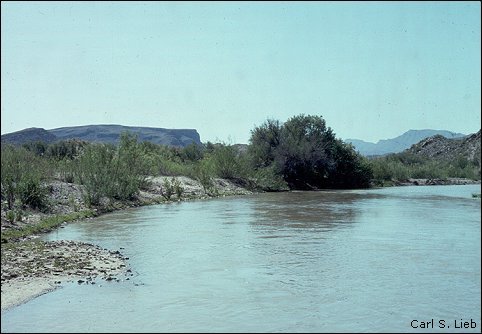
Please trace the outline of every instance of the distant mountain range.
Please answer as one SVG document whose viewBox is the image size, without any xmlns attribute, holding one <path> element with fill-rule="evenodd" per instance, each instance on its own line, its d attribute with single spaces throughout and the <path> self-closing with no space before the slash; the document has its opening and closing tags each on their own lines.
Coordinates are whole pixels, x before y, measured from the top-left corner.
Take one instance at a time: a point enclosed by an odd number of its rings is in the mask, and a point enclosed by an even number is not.
<svg viewBox="0 0 482 334">
<path fill-rule="evenodd" d="M 368 142 L 356 139 L 347 139 L 344 141 L 351 143 L 359 153 L 365 156 L 371 156 L 382 155 L 390 153 L 398 153 L 407 149 L 424 139 L 435 135 L 439 135 L 449 139 L 465 137 L 465 134 L 451 132 L 446 130 L 437 130 L 425 129 L 423 130 L 410 130 L 399 136 L 391 139 L 380 140 L 376 143 Z"/>
<path fill-rule="evenodd" d="M 148 127 L 136 127 L 117 125 L 88 125 L 86 126 L 65 127 L 48 130 L 41 128 L 30 128 L 15 132 L 1 135 L 1 142 L 19 145 L 29 142 L 36 141 L 42 141 L 46 143 L 50 143 L 62 140 L 75 139 L 93 142 L 118 143 L 121 133 L 127 131 L 137 135 L 139 141 L 146 141 L 158 144 L 173 146 L 183 147 L 192 143 L 201 144 L 200 137 L 196 129 L 171 129 Z"/>
<path fill-rule="evenodd" d="M 171 129 L 148 127 L 137 127 L 117 125 L 87 125 L 83 126 L 65 127 L 48 130 L 41 128 L 30 128 L 15 132 L 2 135 L 1 142 L 19 145 L 29 142 L 40 141 L 47 143 L 63 140 L 75 139 L 93 142 L 118 143 L 121 132 L 128 131 L 137 135 L 139 141 L 146 141 L 163 145 L 183 147 L 193 143 L 201 144 L 200 137 L 196 129 Z M 456 133 L 444 130 L 410 130 L 399 136 L 391 139 L 381 140 L 376 143 L 366 142 L 362 140 L 354 139 L 347 139 L 344 141 L 352 143 L 357 151 L 366 156 L 371 156 L 382 155 L 390 153 L 398 153 L 407 149 L 425 139 L 435 136 L 448 139 L 462 138 L 467 136 L 460 133 Z"/>
</svg>

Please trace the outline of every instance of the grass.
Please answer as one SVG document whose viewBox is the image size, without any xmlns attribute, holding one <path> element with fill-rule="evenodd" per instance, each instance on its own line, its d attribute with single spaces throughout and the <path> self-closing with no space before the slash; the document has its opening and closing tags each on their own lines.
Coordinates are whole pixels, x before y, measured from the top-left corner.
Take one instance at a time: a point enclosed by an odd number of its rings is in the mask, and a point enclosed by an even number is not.
<svg viewBox="0 0 482 334">
<path fill-rule="evenodd" d="M 58 227 L 63 223 L 85 218 L 93 217 L 95 215 L 93 210 L 83 210 L 83 211 L 67 214 L 57 215 L 49 217 L 43 219 L 37 224 L 32 225 L 28 225 L 19 229 L 10 229 L 6 231 L 2 231 L 1 236 L 1 242 L 3 243 L 12 241 L 32 235 L 39 233 L 43 233 L 48 232 Z"/>
</svg>

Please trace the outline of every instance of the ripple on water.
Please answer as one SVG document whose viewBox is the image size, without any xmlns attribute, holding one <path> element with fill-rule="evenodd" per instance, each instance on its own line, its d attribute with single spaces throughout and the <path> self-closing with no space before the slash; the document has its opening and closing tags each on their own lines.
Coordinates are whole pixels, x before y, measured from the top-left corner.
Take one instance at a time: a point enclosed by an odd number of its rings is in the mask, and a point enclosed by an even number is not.
<svg viewBox="0 0 482 334">
<path fill-rule="evenodd" d="M 480 200 L 471 199 L 471 192 L 480 192 L 480 185 L 471 186 L 407 187 L 367 190 L 282 193 L 183 203 L 173 206 L 152 206 L 104 216 L 85 223 L 72 224 L 54 234 L 50 234 L 50 238 L 81 240 L 112 249 L 124 247 L 130 266 L 138 273 L 133 281 L 106 284 L 101 287 L 70 286 L 48 294 L 2 314 L 2 331 L 81 331 L 122 331 L 231 332 L 235 331 L 252 332 L 411 332 L 410 321 L 414 319 L 474 319 L 480 327 Z"/>
</svg>

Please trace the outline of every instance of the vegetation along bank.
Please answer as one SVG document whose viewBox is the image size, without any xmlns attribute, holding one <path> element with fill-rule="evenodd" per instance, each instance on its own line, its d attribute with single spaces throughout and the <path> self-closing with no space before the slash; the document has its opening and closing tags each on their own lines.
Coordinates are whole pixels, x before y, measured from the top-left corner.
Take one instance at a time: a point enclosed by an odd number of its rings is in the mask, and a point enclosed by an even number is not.
<svg viewBox="0 0 482 334">
<path fill-rule="evenodd" d="M 339 139 L 321 116 L 297 115 L 284 123 L 270 119 L 252 130 L 249 145 L 233 145 L 222 143 L 193 144 L 183 147 L 165 146 L 144 141 L 140 142 L 136 136 L 127 132 L 122 134 L 118 145 L 71 140 L 50 143 L 32 142 L 17 146 L 1 144 L 2 310 L 53 288 L 63 281 L 76 281 L 80 284 L 94 284 L 97 277 L 107 280 L 129 279 L 132 273 L 121 250 L 106 250 L 94 245 L 76 242 L 44 242 L 37 239 L 36 235 L 59 227 L 68 222 L 96 216 L 102 213 L 133 206 L 232 195 L 242 195 L 265 191 L 314 190 L 327 188 L 348 189 L 411 183 L 416 179 L 432 181 L 415 181 L 421 184 L 442 180 L 447 183 L 457 180 L 480 180 L 480 145 L 473 159 L 462 156 L 440 160 L 413 152 L 407 152 L 369 159 L 358 154 L 352 146 Z"/>
</svg>

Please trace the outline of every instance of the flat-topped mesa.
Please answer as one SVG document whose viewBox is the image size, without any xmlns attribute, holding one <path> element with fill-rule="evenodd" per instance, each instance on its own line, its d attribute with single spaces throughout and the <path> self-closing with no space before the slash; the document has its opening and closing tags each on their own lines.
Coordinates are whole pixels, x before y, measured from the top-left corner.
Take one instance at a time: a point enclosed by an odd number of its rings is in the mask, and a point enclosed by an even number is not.
<svg viewBox="0 0 482 334">
<path fill-rule="evenodd" d="M 84 126 L 65 127 L 48 130 L 37 128 L 27 129 L 12 133 L 2 135 L 2 142 L 20 145 L 27 142 L 36 141 L 43 141 L 49 143 L 54 141 L 63 140 L 75 139 L 93 142 L 111 143 L 118 144 L 122 132 L 129 132 L 137 136 L 140 142 L 146 141 L 162 145 L 183 147 L 192 143 L 201 144 L 199 133 L 194 129 L 170 129 L 150 127 L 140 127 L 116 125 L 86 125 Z"/>
<path fill-rule="evenodd" d="M 201 144 L 199 133 L 194 129 L 170 129 L 150 127 L 139 127 L 116 125 L 88 125 L 86 126 L 67 127 L 52 129 L 48 131 L 61 140 L 76 138 L 87 141 L 95 142 L 118 143 L 120 138 L 121 133 L 127 131 L 138 136 L 139 142 L 147 141 L 155 144 L 159 144 L 171 146 L 186 146 L 192 143 Z"/>
</svg>

